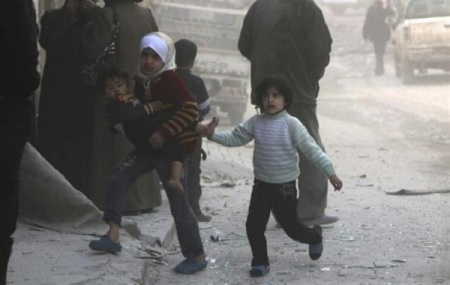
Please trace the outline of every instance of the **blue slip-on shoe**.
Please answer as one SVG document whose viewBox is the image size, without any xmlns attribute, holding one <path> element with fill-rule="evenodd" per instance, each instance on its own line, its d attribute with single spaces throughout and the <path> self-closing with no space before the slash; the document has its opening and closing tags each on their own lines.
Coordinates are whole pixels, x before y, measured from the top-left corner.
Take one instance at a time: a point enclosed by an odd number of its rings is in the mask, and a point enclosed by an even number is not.
<svg viewBox="0 0 450 285">
<path fill-rule="evenodd" d="M 115 254 L 116 253 L 121 252 L 122 247 L 120 243 L 116 243 L 112 241 L 109 235 L 104 235 L 98 240 L 91 241 L 88 246 L 93 250 L 102 251 L 111 253 Z"/>
<path fill-rule="evenodd" d="M 197 262 L 195 258 L 196 257 L 189 257 L 177 265 L 174 269 L 175 272 L 181 274 L 185 274 L 187 275 L 194 274 L 206 268 L 208 263 L 205 259 L 201 262 Z"/>
<path fill-rule="evenodd" d="M 321 243 L 314 244 L 310 244 L 309 247 L 309 255 L 312 260 L 317 260 L 321 257 L 323 250 L 323 242 L 319 242 Z M 322 229 L 320 225 L 315 225 L 311 228 L 313 229 L 321 235 L 322 235 Z"/>
<path fill-rule="evenodd" d="M 270 272 L 270 268 L 268 265 L 264 265 L 262 264 L 260 265 L 252 266 L 251 270 L 249 272 L 251 277 L 261 277 L 265 275 Z"/>
</svg>

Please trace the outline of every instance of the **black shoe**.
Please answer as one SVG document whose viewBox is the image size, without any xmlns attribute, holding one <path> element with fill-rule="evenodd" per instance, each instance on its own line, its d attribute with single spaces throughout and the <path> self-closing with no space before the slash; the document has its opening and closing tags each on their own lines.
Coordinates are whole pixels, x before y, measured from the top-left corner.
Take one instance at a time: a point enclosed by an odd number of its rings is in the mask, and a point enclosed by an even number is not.
<svg viewBox="0 0 450 285">
<path fill-rule="evenodd" d="M 174 268 L 174 271 L 179 274 L 183 274 L 188 275 L 194 274 L 206 268 L 208 264 L 209 263 L 205 260 L 199 262 L 193 257 L 188 257 Z"/>
<path fill-rule="evenodd" d="M 314 244 L 310 244 L 309 247 L 309 255 L 312 260 L 317 260 L 321 257 L 323 250 L 323 242 L 319 242 L 321 243 Z M 320 225 L 315 225 L 311 228 L 314 230 L 321 236 L 322 236 L 322 229 Z"/>
</svg>

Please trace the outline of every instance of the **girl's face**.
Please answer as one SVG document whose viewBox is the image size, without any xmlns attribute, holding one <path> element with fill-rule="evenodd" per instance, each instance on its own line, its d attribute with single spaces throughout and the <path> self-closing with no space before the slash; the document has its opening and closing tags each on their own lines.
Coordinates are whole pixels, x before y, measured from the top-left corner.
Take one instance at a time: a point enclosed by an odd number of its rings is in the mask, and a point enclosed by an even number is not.
<svg viewBox="0 0 450 285">
<path fill-rule="evenodd" d="M 144 75 L 151 76 L 155 74 L 159 71 L 164 67 L 164 63 L 160 57 L 153 49 L 149 48 L 145 48 L 141 53 L 140 62 L 140 67 L 141 71 Z"/>
<path fill-rule="evenodd" d="M 122 95 L 126 95 L 128 92 L 128 86 L 126 80 L 122 79 L 123 78 L 111 77 L 113 78 L 108 78 L 105 82 L 105 96 L 110 99 L 118 98 L 118 97 Z"/>
<path fill-rule="evenodd" d="M 271 115 L 277 114 L 278 113 L 284 109 L 286 105 L 284 97 L 279 92 L 275 87 L 270 87 L 263 96 L 263 107 L 264 113 Z"/>
</svg>

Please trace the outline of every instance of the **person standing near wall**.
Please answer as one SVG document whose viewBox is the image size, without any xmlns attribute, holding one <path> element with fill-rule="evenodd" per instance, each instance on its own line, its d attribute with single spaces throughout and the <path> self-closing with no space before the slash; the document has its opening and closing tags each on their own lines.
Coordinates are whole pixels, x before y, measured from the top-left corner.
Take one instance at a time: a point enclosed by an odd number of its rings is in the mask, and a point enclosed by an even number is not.
<svg viewBox="0 0 450 285">
<path fill-rule="evenodd" d="M 254 88 L 268 75 L 280 74 L 287 78 L 288 85 L 292 88 L 294 96 L 291 107 L 288 112 L 302 122 L 320 147 L 324 149 L 319 133 L 319 125 L 316 113 L 319 83 L 330 60 L 332 39 L 320 8 L 311 0 L 257 0 L 250 7 L 244 19 L 243 25 L 238 42 L 238 47 L 242 55 L 251 62 L 252 104 L 257 105 Z M 327 204 L 328 182 L 326 176 L 305 157 L 300 152 L 299 198 L 297 208 L 298 218 L 307 225 L 332 223 L 338 221 L 337 217 L 324 214 Z"/>
<path fill-rule="evenodd" d="M 92 7 L 93 21 L 84 36 L 84 48 L 86 60 L 93 60 L 110 41 L 114 25 L 114 13 L 116 14 L 119 24 L 118 41 L 117 66 L 128 73 L 132 79 L 136 75 L 140 56 L 139 54 L 140 40 L 144 35 L 159 30 L 150 8 L 137 5 L 143 0 L 105 0 L 105 8 Z M 109 176 L 116 164 L 124 158 L 133 147 L 124 135 L 113 135 L 109 131 L 103 115 L 104 97 L 99 93 L 95 98 L 95 114 L 93 136 L 93 151 L 91 163 L 89 169 L 91 177 L 89 187 L 93 193 L 93 201 L 101 208 L 105 203 L 105 195 L 104 191 L 107 187 Z M 125 214 L 137 214 L 146 212 L 161 204 L 161 197 L 159 179 L 154 170 L 138 179 L 130 189 Z M 134 80 L 130 87 L 132 91 L 134 87 Z"/>
<path fill-rule="evenodd" d="M 0 4 L 0 36 L 2 40 L 0 47 L 0 170 L 0 190 L 2 194 L 0 201 L 0 285 L 6 285 L 8 264 L 13 245 L 12 235 L 15 232 L 19 206 L 18 196 L 20 163 L 24 148 L 30 134 L 33 94 L 39 85 L 40 77 L 37 70 L 39 53 L 37 48 L 38 28 L 36 21 L 36 13 L 32 0 L 15 0 L 13 1 L 5 1 Z"/>
</svg>

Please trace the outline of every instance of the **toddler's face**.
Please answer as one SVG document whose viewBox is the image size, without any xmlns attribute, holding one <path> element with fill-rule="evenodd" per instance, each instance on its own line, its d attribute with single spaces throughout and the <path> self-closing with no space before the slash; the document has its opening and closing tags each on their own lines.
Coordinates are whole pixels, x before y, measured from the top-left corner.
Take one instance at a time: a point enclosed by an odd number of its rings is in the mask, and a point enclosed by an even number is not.
<svg viewBox="0 0 450 285">
<path fill-rule="evenodd" d="M 164 63 L 160 56 L 152 49 L 150 48 L 146 48 L 142 51 L 140 59 L 140 67 L 141 71 L 144 75 L 151 76 L 155 74 L 159 71 L 164 67 Z"/>
<path fill-rule="evenodd" d="M 118 98 L 118 97 L 122 95 L 126 95 L 128 93 L 128 89 L 127 82 L 123 79 L 115 77 L 111 77 L 113 78 L 108 78 L 105 82 L 105 96 L 110 99 Z"/>
<path fill-rule="evenodd" d="M 263 96 L 263 107 L 264 113 L 271 115 L 276 114 L 283 110 L 284 109 L 286 105 L 285 100 L 283 95 L 281 95 L 277 89 L 273 87 L 270 87 Z"/>
</svg>

